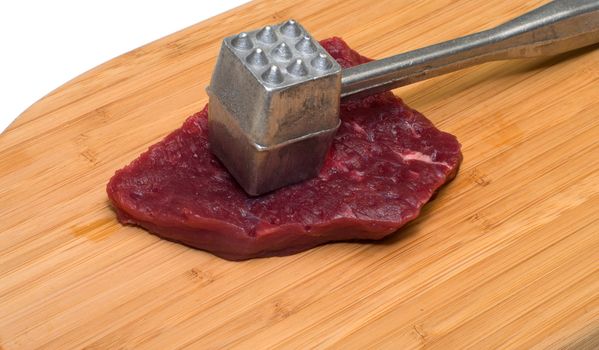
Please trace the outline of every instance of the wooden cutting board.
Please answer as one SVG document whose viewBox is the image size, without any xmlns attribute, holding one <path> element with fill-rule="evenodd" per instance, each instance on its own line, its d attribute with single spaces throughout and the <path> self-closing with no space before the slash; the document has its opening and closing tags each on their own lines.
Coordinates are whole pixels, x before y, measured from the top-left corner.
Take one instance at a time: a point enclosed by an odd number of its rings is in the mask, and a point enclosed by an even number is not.
<svg viewBox="0 0 599 350">
<path fill-rule="evenodd" d="M 376 244 L 342 243 L 328 245 L 287 257 L 231 262 L 160 239 L 137 228 L 120 226 L 108 205 L 104 186 L 113 173 L 175 128 L 207 102 L 205 91 L 222 37 L 292 17 L 301 21 L 318 39 L 338 34 L 366 56 L 383 57 L 488 28 L 540 5 L 545 1 L 473 1 L 461 0 L 401 1 L 307 1 L 256 1 L 120 56 L 74 79 L 31 106 L 0 137 L 0 349 L 67 348 L 137 349 L 198 348 L 375 348 L 418 349 L 552 348 L 599 349 L 599 53 L 598 46 L 551 58 L 486 64 L 397 90 L 407 103 L 427 115 L 439 128 L 457 135 L 463 145 L 464 161 L 460 173 L 423 212 L 420 218 L 388 239 Z"/>
</svg>

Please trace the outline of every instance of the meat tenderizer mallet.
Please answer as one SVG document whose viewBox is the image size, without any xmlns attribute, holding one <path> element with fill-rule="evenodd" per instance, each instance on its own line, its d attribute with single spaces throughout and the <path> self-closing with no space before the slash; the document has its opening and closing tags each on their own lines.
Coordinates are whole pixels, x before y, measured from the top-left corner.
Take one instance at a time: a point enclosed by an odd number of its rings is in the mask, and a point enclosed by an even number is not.
<svg viewBox="0 0 599 350">
<path fill-rule="evenodd" d="M 342 70 L 340 66 L 299 23 L 293 20 L 224 38 L 208 91 L 209 97 L 209 138 L 211 150 L 221 161 L 246 192 L 251 195 L 258 195 L 317 176 L 340 122 L 338 114 L 341 97 L 357 94 L 366 95 L 384 91 L 489 61 L 553 55 L 583 47 L 599 42 L 599 0 L 556 0 L 492 29 L 358 66 Z"/>
</svg>

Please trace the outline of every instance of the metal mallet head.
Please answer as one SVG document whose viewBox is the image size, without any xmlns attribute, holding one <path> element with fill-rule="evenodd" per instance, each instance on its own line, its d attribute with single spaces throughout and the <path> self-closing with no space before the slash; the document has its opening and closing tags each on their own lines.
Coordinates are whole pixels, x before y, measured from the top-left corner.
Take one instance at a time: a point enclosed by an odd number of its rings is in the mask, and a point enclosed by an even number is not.
<svg viewBox="0 0 599 350">
<path fill-rule="evenodd" d="M 209 135 L 211 149 L 249 195 L 258 195 L 316 176 L 324 160 L 340 121 L 338 116 L 341 86 L 341 67 L 300 24 L 292 19 L 283 23 L 228 37 L 223 40 L 217 63 L 208 89 L 209 99 Z"/>
</svg>

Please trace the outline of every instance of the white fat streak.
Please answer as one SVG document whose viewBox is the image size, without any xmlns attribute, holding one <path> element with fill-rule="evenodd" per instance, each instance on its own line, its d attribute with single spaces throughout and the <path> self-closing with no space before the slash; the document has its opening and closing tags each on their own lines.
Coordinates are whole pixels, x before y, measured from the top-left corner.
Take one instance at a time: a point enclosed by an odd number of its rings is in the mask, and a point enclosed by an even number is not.
<svg viewBox="0 0 599 350">
<path fill-rule="evenodd" d="M 368 136 L 368 134 L 363 127 L 362 127 L 355 122 L 352 122 L 350 125 L 354 131 L 355 131 L 365 136 Z"/>
<path fill-rule="evenodd" d="M 404 153 L 395 151 L 395 153 L 405 161 L 419 161 L 434 165 L 440 165 L 450 169 L 450 165 L 448 163 L 444 162 L 433 161 L 430 155 L 427 155 L 420 152 L 411 150 L 409 150 L 402 152 Z"/>
</svg>

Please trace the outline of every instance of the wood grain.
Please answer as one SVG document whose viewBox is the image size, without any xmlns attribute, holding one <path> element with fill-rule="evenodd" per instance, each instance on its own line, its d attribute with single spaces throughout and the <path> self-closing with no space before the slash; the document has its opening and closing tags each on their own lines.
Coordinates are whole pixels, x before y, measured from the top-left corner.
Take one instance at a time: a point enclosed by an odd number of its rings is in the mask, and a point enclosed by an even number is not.
<svg viewBox="0 0 599 350">
<path fill-rule="evenodd" d="M 316 37 L 341 36 L 366 56 L 381 57 L 487 28 L 538 6 L 545 1 L 478 1 L 458 0 L 402 1 L 300 1 L 256 1 L 120 56 L 72 80 L 31 106 L 0 137 L 0 349 L 135 348 L 385 348 L 418 349 L 555 348 L 599 349 L 599 51 L 592 47 L 552 58 L 490 63 L 400 89 L 396 92 L 445 131 L 456 134 L 463 145 L 464 163 L 459 175 L 423 212 L 419 219 L 385 241 L 373 244 L 341 243 L 323 246 L 298 255 L 235 263 L 156 238 L 140 229 L 120 226 L 109 207 L 104 187 L 112 173 L 179 125 L 207 102 L 205 91 L 222 36 L 292 17 L 301 21 Z"/>
</svg>

